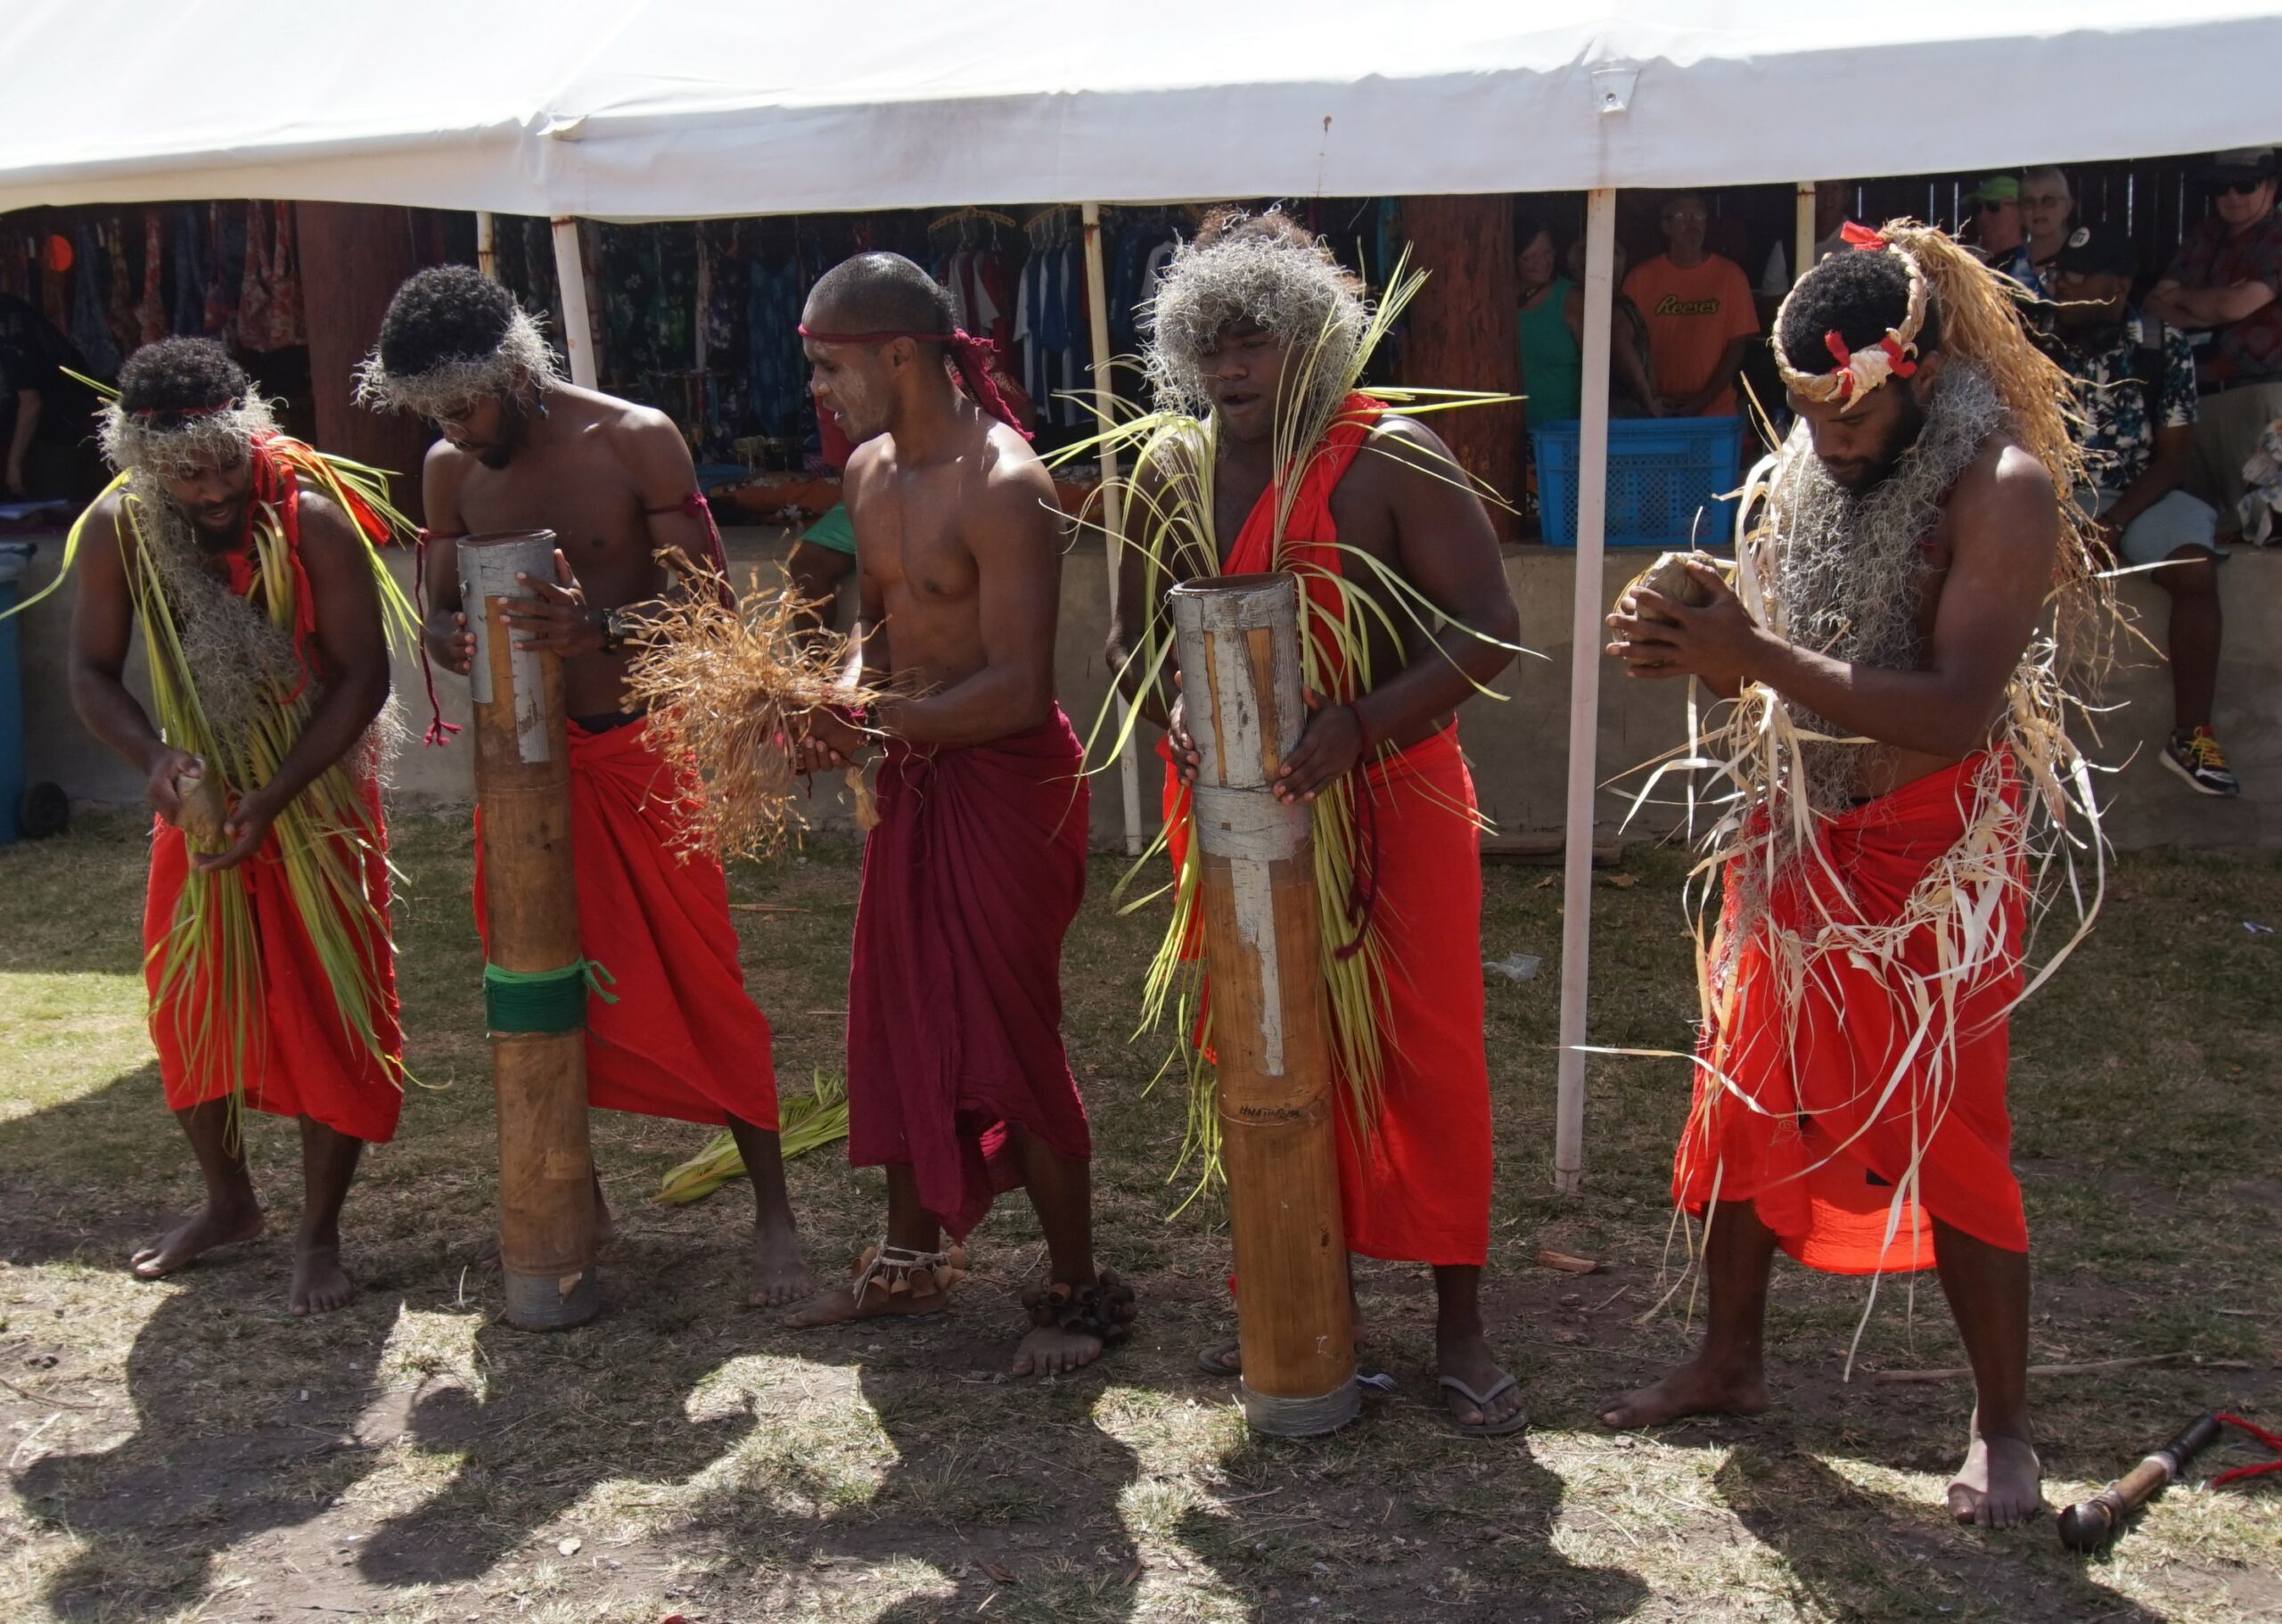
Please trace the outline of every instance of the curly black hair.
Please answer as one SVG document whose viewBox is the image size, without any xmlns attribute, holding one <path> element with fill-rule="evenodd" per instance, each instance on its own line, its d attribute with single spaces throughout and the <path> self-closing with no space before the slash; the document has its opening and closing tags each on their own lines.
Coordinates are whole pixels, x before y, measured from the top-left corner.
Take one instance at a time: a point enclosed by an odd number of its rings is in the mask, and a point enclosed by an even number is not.
<svg viewBox="0 0 2282 1624">
<path fill-rule="evenodd" d="M 249 376 L 218 341 L 203 337 L 173 337 L 152 342 L 132 352 L 119 373 L 119 405 L 127 414 L 148 417 L 208 412 L 245 400 L 252 386 Z"/>
<path fill-rule="evenodd" d="M 940 333 L 948 338 L 956 324 L 950 292 L 915 262 L 899 254 L 875 251 L 858 254 L 831 268 L 816 283 L 809 305 L 827 320 L 830 330 L 841 332 Z"/>
<path fill-rule="evenodd" d="M 1874 345 L 1905 319 L 1909 294 L 1909 269 L 1898 253 L 1874 250 L 1843 250 L 1823 259 L 1802 276 L 1784 308 L 1776 336 L 1782 356 L 1795 371 L 1813 375 L 1831 372 L 1835 362 L 1825 337 L 1835 330 L 1850 350 Z M 1941 328 L 1938 298 L 1929 286 L 1925 317 L 1916 341 L 1921 355 L 1940 349 Z"/>
<path fill-rule="evenodd" d="M 506 336 L 517 311 L 513 297 L 505 286 L 468 265 L 447 265 L 422 270 L 406 281 L 392 297 L 381 328 L 376 351 L 384 368 L 397 377 L 417 377 L 449 362 L 483 359 L 495 354 Z"/>
</svg>

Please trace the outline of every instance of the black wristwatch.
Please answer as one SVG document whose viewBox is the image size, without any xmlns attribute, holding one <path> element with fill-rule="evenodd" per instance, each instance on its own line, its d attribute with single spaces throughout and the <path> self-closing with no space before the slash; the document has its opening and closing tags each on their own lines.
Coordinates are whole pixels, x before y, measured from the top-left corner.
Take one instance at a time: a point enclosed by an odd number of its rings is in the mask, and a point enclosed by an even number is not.
<svg viewBox="0 0 2282 1624">
<path fill-rule="evenodd" d="M 597 616 L 597 627 L 601 640 L 601 652 L 606 653 L 615 652 L 634 638 L 636 627 L 628 618 L 618 608 L 608 608 L 592 611 Z"/>
</svg>

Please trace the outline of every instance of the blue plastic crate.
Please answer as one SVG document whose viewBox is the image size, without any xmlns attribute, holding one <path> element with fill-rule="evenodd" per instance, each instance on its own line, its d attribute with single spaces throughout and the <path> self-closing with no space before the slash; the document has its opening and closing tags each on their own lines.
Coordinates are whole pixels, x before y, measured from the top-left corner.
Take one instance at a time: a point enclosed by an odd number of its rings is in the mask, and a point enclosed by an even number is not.
<svg viewBox="0 0 2282 1624">
<path fill-rule="evenodd" d="M 1712 417 L 1620 419 L 1610 422 L 1605 545 L 1671 547 L 1724 545 L 1731 540 L 1743 422 L 1737 415 Z M 1550 546 L 1574 546 L 1577 540 L 1580 424 L 1575 419 L 1547 422 L 1533 431 L 1542 538 Z"/>
</svg>

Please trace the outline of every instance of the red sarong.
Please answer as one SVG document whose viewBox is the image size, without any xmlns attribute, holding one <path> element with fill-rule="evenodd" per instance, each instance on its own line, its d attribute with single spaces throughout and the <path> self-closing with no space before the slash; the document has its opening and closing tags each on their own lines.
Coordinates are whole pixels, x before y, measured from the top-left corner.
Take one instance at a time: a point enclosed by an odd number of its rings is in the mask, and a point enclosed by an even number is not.
<svg viewBox="0 0 2282 1624">
<path fill-rule="evenodd" d="M 401 1111 L 401 1038 L 386 923 L 390 902 L 385 828 L 377 786 L 367 781 L 360 789 L 369 818 L 361 846 L 341 840 L 340 849 L 363 878 L 365 893 L 377 915 L 348 920 L 363 946 L 365 972 L 380 996 L 365 1014 L 394 1070 L 357 1037 L 339 1012 L 334 990 L 290 890 L 274 831 L 251 859 L 220 876 L 222 882 L 242 884 L 250 903 L 262 984 L 259 998 L 261 1026 L 245 1059 L 243 1100 L 256 1109 L 282 1116 L 308 1118 L 344 1135 L 375 1144 L 391 1139 Z M 230 1047 L 209 1031 L 202 1045 L 196 1033 L 218 1007 L 201 974 L 182 979 L 160 1003 L 162 956 L 189 870 L 187 845 L 180 829 L 155 820 L 144 921 L 147 987 L 153 1000 L 150 1024 L 168 1109 L 180 1110 L 229 1094 L 237 1078 L 231 1065 L 193 1063 L 189 1056 Z"/>
<path fill-rule="evenodd" d="M 1982 771 L 2002 771 L 2008 824 L 2016 828 L 2021 798 L 2010 773 L 1980 754 L 1822 824 L 1819 861 L 1797 861 L 1769 898 L 1765 919 L 1733 947 L 1734 964 L 1718 972 L 1701 1057 L 1729 1079 L 1728 1088 L 1699 1064 L 1694 1107 L 1675 1161 L 1674 1200 L 1699 1215 L 1710 1202 L 1749 1202 L 1794 1258 L 1819 1270 L 1853 1274 L 1925 1268 L 1933 1263 L 1930 1218 L 2004 1250 L 2025 1251 L 2028 1240 L 2019 1185 L 2009 1166 L 2009 1125 L 2005 1099 L 2009 1008 L 2020 995 L 2024 880 L 2016 861 L 1992 912 L 1996 945 L 1944 1002 L 1941 940 L 1931 925 L 1917 928 L 1903 945 L 1902 962 L 1932 991 L 1928 1014 L 1903 993 L 1900 977 L 1838 951 L 1808 955 L 1803 987 L 1786 997 L 1770 956 L 1769 933 L 1811 936 L 1826 918 L 1873 927 L 1900 919 L 1915 887 L 1966 835 Z M 1720 934 L 1724 943 L 1737 929 L 1739 882 L 1730 867 Z"/>
<path fill-rule="evenodd" d="M 747 994 L 722 866 L 702 852 L 682 858 L 677 842 L 686 815 L 675 795 L 673 770 L 647 745 L 645 721 L 592 733 L 569 723 L 571 839 L 578 898 L 579 951 L 610 977 L 603 984 L 617 1002 L 590 995 L 587 1010 L 587 1090 L 591 1106 L 718 1126 L 733 1116 L 771 1132 L 779 1127 L 768 1022 Z M 479 931 L 486 930 L 480 837 L 474 892 Z"/>
<path fill-rule="evenodd" d="M 1378 757 L 1366 767 L 1356 814 L 1361 838 L 1357 893 L 1370 897 L 1389 986 L 1379 1021 L 1383 1094 L 1376 1122 L 1359 1125 L 1344 1107 L 1335 1112 L 1347 1250 L 1389 1260 L 1477 1266 L 1486 1262 L 1492 1159 L 1480 937 L 1482 881 L 1473 790 L 1454 726 L 1406 750 Z M 1303 584 L 1302 623 L 1341 698 L 1350 694 L 1325 625 L 1338 617 L 1336 578 L 1344 574 L 1330 499 L 1386 408 L 1359 393 L 1306 463 L 1278 547 L 1275 487 L 1257 502 L 1223 563 L 1227 575 L 1296 568 Z M 1189 816 L 1186 791 L 1168 759 L 1163 802 L 1175 873 L 1185 862 Z"/>
<path fill-rule="evenodd" d="M 1492 1175 L 1492 1144 L 1480 927 L 1482 884 L 1474 790 L 1453 726 L 1416 744 L 1374 761 L 1363 775 L 1375 833 L 1364 884 L 1375 890 L 1375 919 L 1388 984 L 1380 1026 L 1383 1096 L 1375 1122 L 1359 1127 L 1350 1110 L 1337 1111 L 1342 1199 L 1348 1250 L 1368 1257 L 1433 1265 L 1482 1265 L 1486 1262 Z"/>
<path fill-rule="evenodd" d="M 1066 1158 L 1090 1159 L 1088 1118 L 1061 1039 L 1060 950 L 1083 897 L 1089 802 L 1080 746 L 1060 709 L 1039 727 L 984 745 L 927 750 L 891 740 L 877 781 L 878 823 L 866 844 L 850 974 L 848 1033 L 850 1165 L 910 1167 L 923 1206 L 955 1239 L 969 1234 L 997 1195 L 1022 1182 L 1009 1130 L 1017 1126 Z"/>
</svg>

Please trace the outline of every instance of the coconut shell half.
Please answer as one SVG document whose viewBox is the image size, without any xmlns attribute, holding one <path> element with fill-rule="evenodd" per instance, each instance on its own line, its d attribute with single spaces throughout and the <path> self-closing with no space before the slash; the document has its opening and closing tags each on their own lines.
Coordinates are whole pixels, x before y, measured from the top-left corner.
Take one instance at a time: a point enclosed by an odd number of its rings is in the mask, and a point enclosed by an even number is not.
<svg viewBox="0 0 2282 1624">
<path fill-rule="evenodd" d="M 1621 589 L 1615 605 L 1621 613 L 1623 601 L 1644 588 L 1654 591 L 1668 599 L 1688 607 L 1701 607 L 1712 601 L 1708 589 L 1688 571 L 1687 565 L 1693 560 L 1711 566 L 1715 562 L 1701 553 L 1664 552 Z"/>
<path fill-rule="evenodd" d="M 176 824 L 195 848 L 209 850 L 220 850 L 226 843 L 224 826 L 228 810 L 226 796 L 218 776 L 208 773 L 202 763 L 176 774 L 174 786 L 177 802 Z"/>
</svg>

